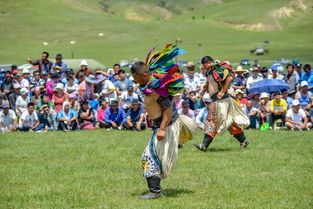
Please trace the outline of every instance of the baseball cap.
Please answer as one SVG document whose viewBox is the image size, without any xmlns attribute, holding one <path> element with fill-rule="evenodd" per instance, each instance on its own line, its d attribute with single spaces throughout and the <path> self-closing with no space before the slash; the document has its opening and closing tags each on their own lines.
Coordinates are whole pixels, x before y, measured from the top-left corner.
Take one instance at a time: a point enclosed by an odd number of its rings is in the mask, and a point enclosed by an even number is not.
<svg viewBox="0 0 313 209">
<path fill-rule="evenodd" d="M 62 59 L 62 54 L 57 54 L 56 57 L 56 59 Z"/>
<path fill-rule="evenodd" d="M 308 86 L 308 82 L 306 81 L 302 81 L 300 85 L 301 87 L 306 86 Z"/>
<path fill-rule="evenodd" d="M 189 107 L 189 101 L 188 100 L 185 100 L 182 102 L 182 106 L 185 107 Z"/>
<path fill-rule="evenodd" d="M 271 68 L 272 71 L 277 71 L 278 70 L 278 66 L 276 65 L 272 65 Z"/>
<path fill-rule="evenodd" d="M 127 87 L 127 91 L 133 91 L 134 90 L 132 85 L 130 85 Z"/>
<path fill-rule="evenodd" d="M 139 104 L 139 103 L 138 99 L 133 99 L 132 102 L 132 104 Z"/>
<path fill-rule="evenodd" d="M 115 106 L 116 105 L 117 106 L 118 105 L 118 101 L 116 100 L 111 100 L 110 102 L 110 106 Z"/>
<path fill-rule="evenodd" d="M 292 102 L 292 106 L 296 106 L 301 104 L 300 103 L 299 100 L 293 100 Z"/>
</svg>

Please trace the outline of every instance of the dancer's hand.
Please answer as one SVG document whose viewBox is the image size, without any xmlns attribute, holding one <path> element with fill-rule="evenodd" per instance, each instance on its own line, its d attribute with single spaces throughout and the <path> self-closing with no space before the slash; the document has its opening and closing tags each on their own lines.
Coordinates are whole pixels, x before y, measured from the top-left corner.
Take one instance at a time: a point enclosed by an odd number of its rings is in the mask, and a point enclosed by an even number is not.
<svg viewBox="0 0 313 209">
<path fill-rule="evenodd" d="M 165 135 L 165 130 L 163 129 L 158 129 L 157 134 L 157 140 L 161 141 L 162 140 L 164 139 Z"/>
<path fill-rule="evenodd" d="M 217 94 L 217 98 L 219 99 L 222 99 L 225 93 L 221 91 Z"/>
</svg>

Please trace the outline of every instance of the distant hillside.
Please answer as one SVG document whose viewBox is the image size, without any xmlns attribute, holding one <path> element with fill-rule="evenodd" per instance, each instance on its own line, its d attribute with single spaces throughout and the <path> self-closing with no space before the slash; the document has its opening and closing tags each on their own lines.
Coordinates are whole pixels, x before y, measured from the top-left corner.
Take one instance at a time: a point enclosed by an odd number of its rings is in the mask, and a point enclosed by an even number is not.
<svg viewBox="0 0 313 209">
<path fill-rule="evenodd" d="M 313 61 L 313 25 L 312 0 L 188 0 L 49 0 L 44 1 L 40 0 L 2 0 L 0 4 L 0 63 L 12 63 L 23 64 L 27 57 L 37 58 L 42 50 L 48 50 L 53 56 L 57 53 L 63 53 L 65 58 L 71 58 L 72 52 L 76 58 L 93 58 L 108 66 L 123 59 L 130 60 L 134 58 L 143 59 L 149 48 L 156 46 L 160 48 L 168 42 L 174 42 L 178 38 L 183 41 L 178 45 L 187 50 L 188 54 L 180 58 L 195 61 L 205 54 L 209 54 L 220 59 L 226 59 L 236 62 L 241 58 L 258 59 L 262 62 L 267 63 L 280 57 L 295 58 L 305 61 Z M 258 57 L 249 54 L 249 50 L 259 45 L 263 45 L 270 50 L 269 55 Z M 264 44 L 263 40 L 268 40 L 270 44 Z"/>
</svg>

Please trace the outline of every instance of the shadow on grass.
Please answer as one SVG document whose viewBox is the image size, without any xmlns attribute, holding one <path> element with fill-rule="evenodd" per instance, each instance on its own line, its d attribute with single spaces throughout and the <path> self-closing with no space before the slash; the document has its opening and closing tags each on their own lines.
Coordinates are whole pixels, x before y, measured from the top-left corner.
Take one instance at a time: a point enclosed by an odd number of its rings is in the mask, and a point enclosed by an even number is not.
<svg viewBox="0 0 313 209">
<path fill-rule="evenodd" d="M 166 197 L 174 198 L 181 194 L 189 194 L 194 193 L 194 191 L 186 189 L 179 188 L 177 189 L 169 188 L 171 189 L 163 189 L 162 192 L 163 196 Z M 132 196 L 139 196 L 137 197 L 141 196 L 137 193 L 133 193 Z M 141 195 L 143 195 L 147 193 L 149 191 L 144 191 L 146 192 L 142 192 Z"/>
<path fill-rule="evenodd" d="M 206 151 L 209 152 L 223 152 L 232 151 L 235 149 L 233 148 L 222 148 L 218 147 L 216 148 L 210 148 Z"/>
</svg>

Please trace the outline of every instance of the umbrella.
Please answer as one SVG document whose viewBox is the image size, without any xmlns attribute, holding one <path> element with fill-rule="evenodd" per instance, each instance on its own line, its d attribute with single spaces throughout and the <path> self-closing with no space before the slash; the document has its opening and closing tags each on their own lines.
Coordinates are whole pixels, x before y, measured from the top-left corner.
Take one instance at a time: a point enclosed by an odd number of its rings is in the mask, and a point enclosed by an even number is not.
<svg viewBox="0 0 313 209">
<path fill-rule="evenodd" d="M 288 84 L 284 83 L 282 80 L 272 79 L 264 79 L 260 81 L 255 83 L 249 90 L 249 93 L 258 93 L 265 92 L 269 93 L 277 91 L 282 91 L 280 90 L 288 89 L 290 88 Z"/>
</svg>

